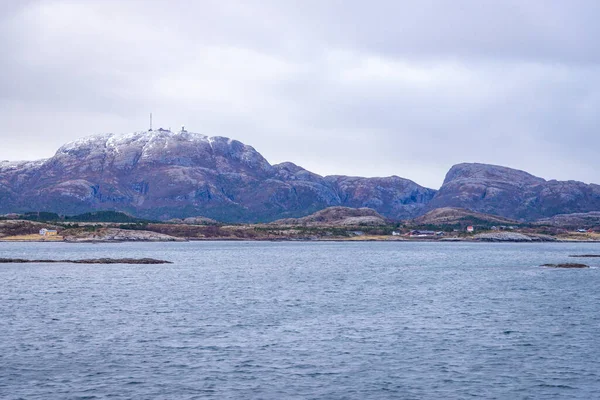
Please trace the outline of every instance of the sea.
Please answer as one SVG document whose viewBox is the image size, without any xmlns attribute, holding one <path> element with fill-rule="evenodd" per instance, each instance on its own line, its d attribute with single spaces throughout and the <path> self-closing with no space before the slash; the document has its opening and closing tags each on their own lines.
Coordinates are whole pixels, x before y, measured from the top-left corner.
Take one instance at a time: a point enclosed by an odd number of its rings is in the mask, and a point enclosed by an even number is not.
<svg viewBox="0 0 600 400">
<path fill-rule="evenodd" d="M 149 257 L 173 261 L 169 265 L 0 264 L 0 399 L 471 399 L 600 399 L 600 259 L 570 259 L 569 254 L 600 254 L 600 244 L 559 243 L 276 242 L 187 242 L 167 243 L 70 244 L 66 243 L 0 243 L 0 257 L 69 259 L 107 257 Z M 540 264 L 576 261 L 592 266 L 588 269 L 551 269 Z"/>
</svg>

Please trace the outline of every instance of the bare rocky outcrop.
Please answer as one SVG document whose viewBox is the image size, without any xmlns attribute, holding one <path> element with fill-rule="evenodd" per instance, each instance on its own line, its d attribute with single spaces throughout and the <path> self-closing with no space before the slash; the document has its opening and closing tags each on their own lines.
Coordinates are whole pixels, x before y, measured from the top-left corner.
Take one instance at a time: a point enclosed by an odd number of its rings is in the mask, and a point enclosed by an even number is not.
<svg viewBox="0 0 600 400">
<path fill-rule="evenodd" d="M 514 232 L 497 232 L 493 233 L 483 233 L 475 235 L 474 239 L 479 241 L 494 242 L 534 242 L 557 241 L 554 237 L 547 235 L 542 235 L 538 234 L 534 235 L 528 235 L 520 233 Z"/>
<path fill-rule="evenodd" d="M 189 218 L 179 219 L 177 218 L 166 221 L 166 222 L 175 224 L 196 225 L 215 225 L 219 223 L 219 222 L 213 219 L 204 217 L 187 217 Z"/>
<path fill-rule="evenodd" d="M 129 230 L 114 228 L 101 228 L 90 231 L 85 229 L 69 229 L 61 232 L 65 242 L 113 242 L 134 241 L 157 242 L 165 242 L 182 241 L 183 239 L 155 232 L 142 230 Z"/>
<path fill-rule="evenodd" d="M 460 208 L 449 207 L 445 207 L 432 210 L 423 215 L 412 220 L 410 223 L 414 225 L 462 225 L 467 224 L 482 223 L 502 225 L 515 225 L 519 223 L 517 221 L 493 215 L 481 213 Z"/>
<path fill-rule="evenodd" d="M 365 225 L 370 226 L 385 225 L 386 219 L 374 210 L 367 208 L 329 207 L 306 217 L 294 219 L 284 219 L 273 222 L 274 225 L 292 225 L 315 226 L 319 225 L 340 226 L 356 226 Z"/>
</svg>

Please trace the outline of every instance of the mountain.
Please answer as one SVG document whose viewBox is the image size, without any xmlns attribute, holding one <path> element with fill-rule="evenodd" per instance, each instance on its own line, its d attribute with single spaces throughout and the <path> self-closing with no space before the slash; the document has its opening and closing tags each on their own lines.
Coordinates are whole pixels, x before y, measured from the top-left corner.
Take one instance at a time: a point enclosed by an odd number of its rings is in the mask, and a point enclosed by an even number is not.
<svg viewBox="0 0 600 400">
<path fill-rule="evenodd" d="M 423 215 L 416 218 L 409 222 L 413 225 L 435 225 L 439 226 L 446 225 L 458 225 L 462 226 L 475 225 L 515 225 L 519 223 L 513 220 L 488 214 L 485 214 L 460 208 L 445 207 L 432 210 Z"/>
<path fill-rule="evenodd" d="M 519 170 L 486 164 L 459 164 L 452 167 L 439 191 L 423 187 L 412 181 L 398 177 L 370 178 L 342 176 L 320 176 L 290 162 L 272 165 L 252 147 L 226 137 L 212 137 L 185 131 L 176 132 L 161 129 L 122 135 L 107 134 L 89 137 L 64 145 L 49 159 L 30 162 L 0 162 L 0 213 L 43 211 L 74 215 L 101 210 L 122 211 L 141 218 L 166 220 L 171 218 L 206 217 L 225 222 L 269 222 L 277 219 L 302 217 L 331 206 L 369 207 L 389 219 L 411 219 L 438 208 L 453 207 L 520 220 L 531 221 L 560 214 L 583 213 L 600 210 L 600 186 L 573 181 L 548 181 Z"/>
<path fill-rule="evenodd" d="M 422 187 L 411 181 L 397 177 L 379 178 L 364 178 L 339 176 L 323 177 L 308 171 L 292 163 L 272 165 L 252 147 L 235 140 L 222 137 L 211 137 L 186 131 L 176 132 L 161 129 L 122 135 L 107 134 L 89 137 L 64 145 L 49 159 L 32 162 L 0 162 L 0 213 L 35 211 L 49 211 L 64 214 L 77 214 L 102 210 L 123 211 L 142 218 L 163 219 L 202 216 L 228 222 L 259 222 L 291 217 L 301 217 L 330 206 L 371 207 L 389 218 L 402 219 L 417 216 L 435 194 L 435 190 Z"/>
<path fill-rule="evenodd" d="M 530 221 L 559 214 L 578 213 L 600 210 L 600 185 L 590 184 L 574 181 L 567 181 L 545 180 L 522 171 L 500 166 L 473 163 L 454 165 L 447 174 L 443 184 L 432 200 L 427 206 L 428 210 L 445 207 L 456 207 L 509 218 Z"/>
</svg>

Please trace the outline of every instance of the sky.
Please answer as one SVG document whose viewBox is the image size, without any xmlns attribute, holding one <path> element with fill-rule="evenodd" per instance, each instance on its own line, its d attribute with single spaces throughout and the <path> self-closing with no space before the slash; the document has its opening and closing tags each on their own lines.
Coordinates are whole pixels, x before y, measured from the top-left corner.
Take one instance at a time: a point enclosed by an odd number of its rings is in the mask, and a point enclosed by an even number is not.
<svg viewBox="0 0 600 400">
<path fill-rule="evenodd" d="M 126 133 L 148 129 L 150 111 L 156 128 L 185 129 L 211 136 L 227 136 L 253 146 L 273 164 L 289 160 L 320 175 L 400 176 L 432 188 L 439 188 L 449 167 L 460 162 L 480 162 L 519 168 L 544 178 L 600 183 L 597 161 L 600 147 L 600 3 L 596 0 L 413 0 L 301 0 L 168 0 L 0 0 L 0 160 L 50 158 L 61 144 L 86 136 L 104 133 Z"/>
</svg>

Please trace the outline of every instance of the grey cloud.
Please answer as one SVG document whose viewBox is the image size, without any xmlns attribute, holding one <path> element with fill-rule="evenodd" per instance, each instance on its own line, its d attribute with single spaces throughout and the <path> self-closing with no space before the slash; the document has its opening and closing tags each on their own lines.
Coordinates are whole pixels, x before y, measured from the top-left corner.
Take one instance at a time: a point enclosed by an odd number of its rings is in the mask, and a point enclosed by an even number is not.
<svg viewBox="0 0 600 400">
<path fill-rule="evenodd" d="M 320 174 L 399 175 L 433 187 L 439 186 L 447 169 L 454 163 L 472 161 L 496 163 L 524 169 L 544 177 L 600 182 L 600 177 L 588 161 L 597 157 L 600 96 L 600 58 L 596 43 L 600 30 L 595 20 L 600 13 L 600 4 L 594 1 L 404 1 L 232 1 L 73 1 L 41 0 L 0 5 L 0 69 L 0 118 L 4 121 L 0 159 L 47 157 L 63 142 L 93 133 L 133 131 L 146 128 L 148 111 L 155 113 L 155 126 L 186 128 L 206 134 L 229 136 L 253 145 L 272 162 L 293 161 Z"/>
</svg>

